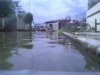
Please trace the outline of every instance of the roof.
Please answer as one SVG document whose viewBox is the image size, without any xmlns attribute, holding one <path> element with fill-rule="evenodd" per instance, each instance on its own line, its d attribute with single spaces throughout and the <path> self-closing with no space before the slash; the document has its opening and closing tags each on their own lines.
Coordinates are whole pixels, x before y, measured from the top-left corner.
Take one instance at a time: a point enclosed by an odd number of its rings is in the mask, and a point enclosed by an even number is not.
<svg viewBox="0 0 100 75">
<path fill-rule="evenodd" d="M 64 19 L 56 19 L 58 20 L 53 20 L 45 22 L 46 23 L 51 23 L 62 22 L 66 20 Z"/>
</svg>

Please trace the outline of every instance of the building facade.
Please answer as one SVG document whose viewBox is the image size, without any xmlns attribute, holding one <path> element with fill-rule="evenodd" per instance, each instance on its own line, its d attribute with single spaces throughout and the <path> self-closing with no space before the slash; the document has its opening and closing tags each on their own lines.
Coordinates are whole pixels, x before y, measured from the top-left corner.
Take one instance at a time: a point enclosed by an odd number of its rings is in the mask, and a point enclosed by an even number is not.
<svg viewBox="0 0 100 75">
<path fill-rule="evenodd" d="M 100 23 L 100 0 L 88 0 L 88 5 L 87 14 L 86 18 L 87 16 L 87 23 L 89 23 L 93 29 L 94 27 L 95 29 L 95 19 L 97 19 L 97 22 Z M 97 26 L 97 31 L 100 31 L 100 25 Z"/>
<path fill-rule="evenodd" d="M 54 20 L 45 22 L 46 26 L 46 30 L 50 30 L 55 31 L 61 29 L 62 27 L 66 27 L 65 21 L 66 23 L 65 19 L 57 19 L 59 20 Z"/>
<path fill-rule="evenodd" d="M 3 29 L 10 29 L 16 31 L 22 29 L 29 29 L 29 25 L 26 25 L 23 20 L 23 14 L 24 13 L 20 14 L 17 9 L 14 13 L 12 13 L 10 17 L 8 17 L 4 18 L 4 26 L 1 25 L 1 18 L 0 21 L 0 28 Z"/>
</svg>

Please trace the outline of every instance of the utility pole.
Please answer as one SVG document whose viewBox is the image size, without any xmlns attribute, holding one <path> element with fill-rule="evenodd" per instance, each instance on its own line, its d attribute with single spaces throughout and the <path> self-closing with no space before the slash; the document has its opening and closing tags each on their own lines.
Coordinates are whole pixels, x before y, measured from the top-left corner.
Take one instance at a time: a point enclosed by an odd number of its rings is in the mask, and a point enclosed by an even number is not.
<svg viewBox="0 0 100 75">
<path fill-rule="evenodd" d="M 77 18 L 77 14 L 76 16 L 76 20 L 79 20 Z"/>
<path fill-rule="evenodd" d="M 30 0 L 29 1 L 29 13 L 30 11 Z"/>
<path fill-rule="evenodd" d="M 72 16 L 72 12 L 73 6 L 73 0 L 72 0 L 71 7 L 70 16 Z"/>
</svg>

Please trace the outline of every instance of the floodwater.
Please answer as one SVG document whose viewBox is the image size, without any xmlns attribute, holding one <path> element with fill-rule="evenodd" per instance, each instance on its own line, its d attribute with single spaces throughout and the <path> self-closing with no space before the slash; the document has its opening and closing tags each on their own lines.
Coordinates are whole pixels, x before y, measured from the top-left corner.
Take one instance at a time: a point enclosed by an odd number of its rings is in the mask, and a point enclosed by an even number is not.
<svg viewBox="0 0 100 75">
<path fill-rule="evenodd" d="M 0 70 L 27 70 L 44 71 L 53 71 L 76 72 L 99 72 L 100 70 L 100 61 L 95 58 L 90 54 L 86 52 L 87 51 L 81 48 L 83 47 L 77 47 L 79 46 L 75 44 L 71 41 L 70 41 L 68 37 L 62 34 L 58 34 L 58 32 L 41 32 L 35 31 L 37 32 L 5 32 L 0 33 Z"/>
</svg>

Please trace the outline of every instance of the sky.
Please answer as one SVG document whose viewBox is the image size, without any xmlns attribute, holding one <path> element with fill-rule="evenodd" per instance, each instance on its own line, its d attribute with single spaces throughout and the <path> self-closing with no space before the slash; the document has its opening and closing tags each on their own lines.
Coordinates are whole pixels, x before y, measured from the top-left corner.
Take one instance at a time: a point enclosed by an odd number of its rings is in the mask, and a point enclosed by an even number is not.
<svg viewBox="0 0 100 75">
<path fill-rule="evenodd" d="M 19 0 L 21 1 L 20 4 L 22 6 L 23 10 L 25 10 L 27 12 L 31 12 L 33 14 L 34 18 L 34 22 L 37 23 L 43 23 L 47 21 L 59 19 L 66 18 L 64 17 L 68 15 L 66 14 L 69 14 L 73 17 L 75 17 L 76 14 L 79 15 L 85 12 L 86 12 L 87 8 L 87 1 L 89 0 L 30 0 L 30 11 L 29 8 L 29 0 Z"/>
</svg>

